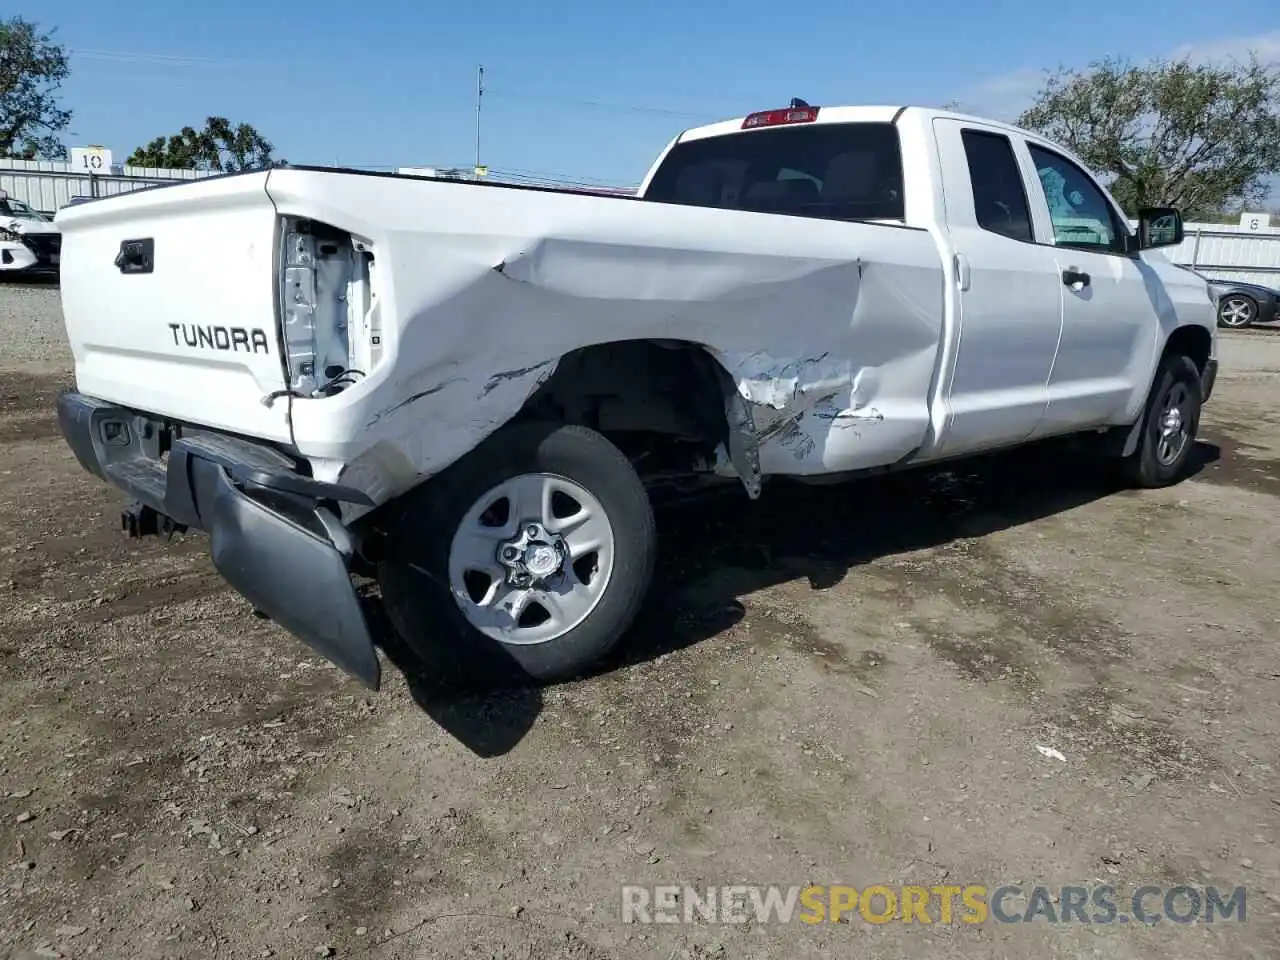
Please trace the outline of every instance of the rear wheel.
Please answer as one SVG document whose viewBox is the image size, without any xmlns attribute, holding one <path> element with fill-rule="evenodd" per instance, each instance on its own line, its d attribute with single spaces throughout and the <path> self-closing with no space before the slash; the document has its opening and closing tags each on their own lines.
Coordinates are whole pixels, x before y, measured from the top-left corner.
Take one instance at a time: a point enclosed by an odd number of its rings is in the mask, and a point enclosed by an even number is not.
<svg viewBox="0 0 1280 960">
<path fill-rule="evenodd" d="M 1122 469 L 1126 479 L 1135 486 L 1151 488 L 1167 486 L 1178 482 L 1184 475 L 1194 448 L 1200 417 L 1202 398 L 1202 384 L 1199 369 L 1191 359 L 1182 354 L 1172 353 L 1164 357 L 1157 372 L 1146 406 L 1138 444 L 1133 453 L 1122 460 Z"/>
<path fill-rule="evenodd" d="M 503 680 L 563 680 L 582 674 L 609 653 L 633 622 L 651 581 L 656 543 L 652 511 L 647 493 L 627 458 L 602 435 L 583 427 L 546 424 L 519 424 L 501 430 L 407 503 L 378 571 L 388 618 L 427 671 L 445 682 L 488 684 Z"/>
<path fill-rule="evenodd" d="M 1218 310 L 1218 321 L 1221 326 L 1229 328 L 1242 328 L 1250 326 L 1256 319 L 1258 315 L 1258 303 L 1251 298 L 1242 294 L 1229 294 L 1221 299 Z"/>
</svg>

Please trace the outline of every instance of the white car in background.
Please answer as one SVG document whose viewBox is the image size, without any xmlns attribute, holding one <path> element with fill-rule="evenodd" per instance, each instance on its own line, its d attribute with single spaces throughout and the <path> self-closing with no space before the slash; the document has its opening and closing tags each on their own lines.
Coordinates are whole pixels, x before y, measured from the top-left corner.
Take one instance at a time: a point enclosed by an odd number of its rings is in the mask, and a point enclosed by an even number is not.
<svg viewBox="0 0 1280 960">
<path fill-rule="evenodd" d="M 6 193 L 0 190 L 0 274 L 56 274 L 60 267 L 61 232 L 51 219 L 22 202 L 8 197 Z"/>
</svg>

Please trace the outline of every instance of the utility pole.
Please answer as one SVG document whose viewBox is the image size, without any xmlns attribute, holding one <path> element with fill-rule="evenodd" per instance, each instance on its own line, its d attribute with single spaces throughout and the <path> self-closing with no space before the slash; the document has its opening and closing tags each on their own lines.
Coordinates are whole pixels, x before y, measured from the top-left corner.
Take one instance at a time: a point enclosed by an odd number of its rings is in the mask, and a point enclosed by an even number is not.
<svg viewBox="0 0 1280 960">
<path fill-rule="evenodd" d="M 475 142 L 475 166 L 473 174 L 478 179 L 481 175 L 481 150 L 480 146 L 481 128 L 481 115 L 484 73 L 484 68 L 481 64 L 478 68 L 477 81 L 476 119 Z"/>
</svg>

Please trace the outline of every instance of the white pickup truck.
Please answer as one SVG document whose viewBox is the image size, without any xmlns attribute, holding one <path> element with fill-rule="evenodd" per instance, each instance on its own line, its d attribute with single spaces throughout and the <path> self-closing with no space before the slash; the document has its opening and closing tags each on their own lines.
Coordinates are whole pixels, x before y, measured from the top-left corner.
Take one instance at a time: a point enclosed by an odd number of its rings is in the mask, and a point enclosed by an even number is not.
<svg viewBox="0 0 1280 960">
<path fill-rule="evenodd" d="M 376 690 L 382 671 L 357 581 L 376 573 L 389 619 L 409 648 L 456 681 L 569 678 L 599 661 L 629 629 L 650 584 L 655 552 L 652 494 L 665 484 L 740 483 L 753 499 L 774 476 L 821 482 L 931 463 L 1072 433 L 1093 439 L 1140 487 L 1170 484 L 1182 476 L 1216 372 L 1215 308 L 1204 281 L 1153 249 L 1180 242 L 1183 224 L 1176 209 L 1141 210 L 1136 233 L 1105 189 L 1062 147 L 1002 123 L 917 107 L 813 107 L 796 100 L 791 106 L 683 132 L 660 154 L 635 198 L 330 169 L 278 168 L 147 189 L 62 210 L 62 298 L 78 389 L 59 398 L 60 427 L 82 465 L 136 500 L 123 516 L 133 535 L 195 528 L 208 532 L 215 567 L 258 610 Z"/>
</svg>

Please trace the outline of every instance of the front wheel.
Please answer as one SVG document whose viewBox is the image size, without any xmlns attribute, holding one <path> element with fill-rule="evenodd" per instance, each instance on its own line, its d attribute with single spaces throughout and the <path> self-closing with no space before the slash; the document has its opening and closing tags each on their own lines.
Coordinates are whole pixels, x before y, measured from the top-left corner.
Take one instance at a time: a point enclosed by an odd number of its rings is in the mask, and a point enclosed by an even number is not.
<svg viewBox="0 0 1280 960">
<path fill-rule="evenodd" d="M 635 619 L 651 581 L 657 540 L 648 494 L 627 458 L 603 436 L 584 427 L 548 424 L 516 424 L 499 431 L 407 503 L 378 572 L 384 603 L 393 626 L 427 671 L 444 682 L 489 684 L 506 679 L 562 680 L 583 674 L 611 651 Z"/>
<path fill-rule="evenodd" d="M 1138 444 L 1133 453 L 1121 462 L 1125 478 L 1136 487 L 1154 488 L 1172 485 L 1182 478 L 1190 460 L 1197 436 L 1202 402 L 1202 383 L 1199 369 L 1193 361 L 1185 355 L 1174 353 L 1165 356 L 1158 369 L 1146 405 Z"/>
</svg>

